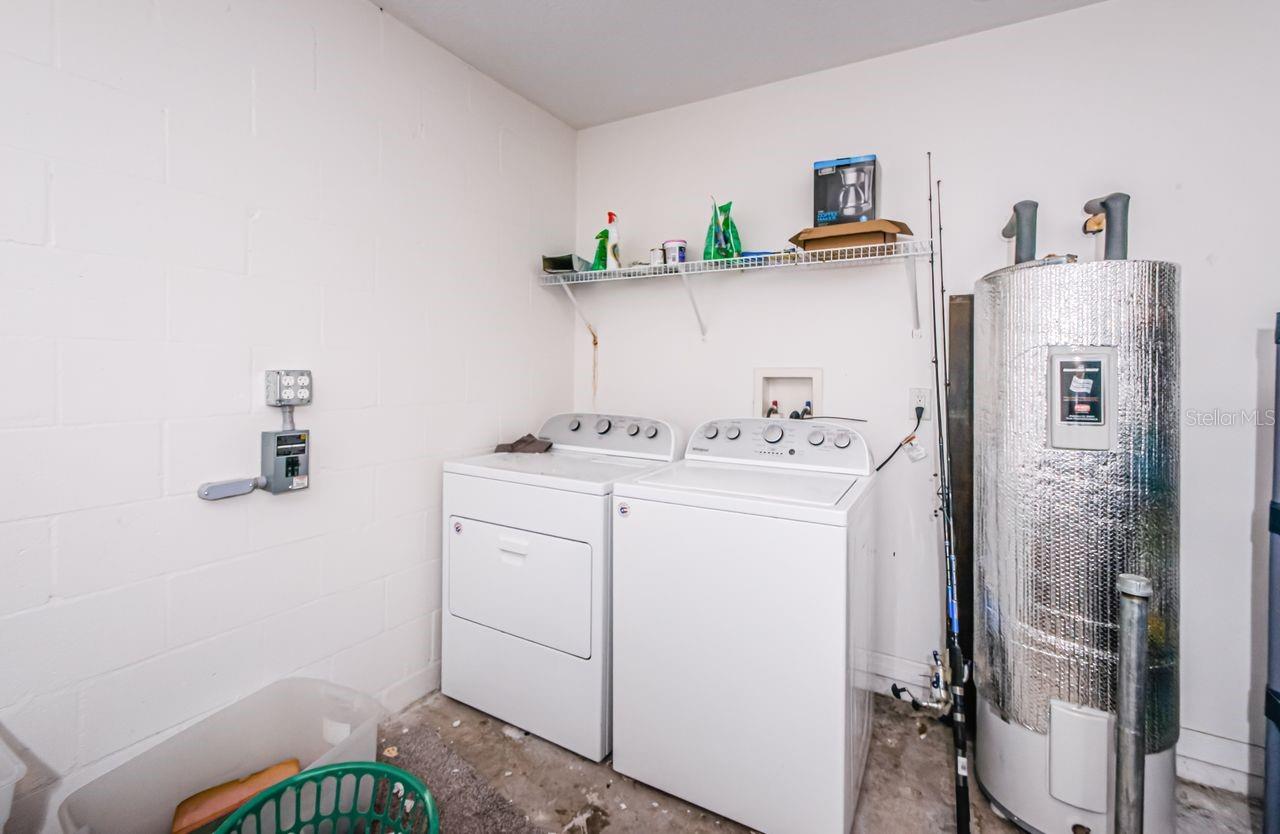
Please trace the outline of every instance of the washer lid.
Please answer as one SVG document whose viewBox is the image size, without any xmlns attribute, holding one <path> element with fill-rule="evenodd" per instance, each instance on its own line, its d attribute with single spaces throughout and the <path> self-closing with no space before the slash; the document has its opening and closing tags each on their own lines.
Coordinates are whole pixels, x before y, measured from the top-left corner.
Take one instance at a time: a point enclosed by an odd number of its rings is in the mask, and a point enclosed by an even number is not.
<svg viewBox="0 0 1280 834">
<path fill-rule="evenodd" d="M 460 474 L 597 495 L 608 495 L 612 490 L 613 482 L 621 478 L 633 476 L 664 465 L 665 461 L 658 461 L 611 455 L 558 451 L 554 448 L 547 453 L 495 453 L 444 464 L 444 472 Z"/>
<path fill-rule="evenodd" d="M 858 481 L 857 477 L 800 470 L 788 470 L 747 465 L 720 465 L 691 461 L 685 461 L 635 479 L 631 482 L 641 486 L 674 489 L 778 503 L 828 508 L 837 506 Z"/>
</svg>

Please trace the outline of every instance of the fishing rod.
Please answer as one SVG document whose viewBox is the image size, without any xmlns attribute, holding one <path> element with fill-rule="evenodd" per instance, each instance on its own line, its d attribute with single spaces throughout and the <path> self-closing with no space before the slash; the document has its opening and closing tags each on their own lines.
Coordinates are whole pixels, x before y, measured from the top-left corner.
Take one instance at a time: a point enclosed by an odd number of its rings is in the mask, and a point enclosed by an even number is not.
<svg viewBox="0 0 1280 834">
<path fill-rule="evenodd" d="M 953 537 L 953 521 L 949 448 L 943 423 L 944 417 L 943 405 L 949 398 L 949 373 L 945 310 L 945 265 L 943 243 L 942 180 L 933 180 L 931 151 L 928 155 L 930 187 L 930 237 L 932 242 L 932 212 L 935 187 L 937 194 L 937 288 L 934 287 L 934 253 L 930 256 L 931 307 L 938 456 L 937 469 L 939 473 L 938 493 L 942 519 L 946 588 L 947 650 L 946 683 L 950 689 L 950 720 L 955 751 L 955 815 L 958 834 L 968 834 L 970 827 L 967 740 L 965 717 L 965 690 L 968 680 L 969 668 L 960 643 L 960 624 L 958 604 L 958 584 Z M 941 307 L 942 329 L 937 326 Z M 939 364 L 939 342 L 942 360 Z"/>
<path fill-rule="evenodd" d="M 941 197 L 941 180 L 934 180 L 932 173 L 932 155 L 930 151 L 927 155 L 928 176 L 930 289 L 935 406 L 938 451 L 934 470 L 937 481 L 938 512 L 942 517 L 946 596 L 945 661 L 936 650 L 929 684 L 933 694 L 927 702 L 920 702 L 908 689 L 894 684 L 890 689 L 895 698 L 909 701 L 914 709 L 929 708 L 944 712 L 940 719 L 951 726 L 955 751 L 955 817 L 957 834 L 970 834 L 967 738 L 965 716 L 965 691 L 969 678 L 969 669 L 960 642 L 957 571 L 955 558 L 949 446 L 944 425 L 944 387 L 949 392 L 949 378 L 945 307 L 945 267 L 943 259 L 943 227 Z M 934 248 L 934 196 L 935 186 L 937 190 L 937 249 Z M 939 330 L 939 308 L 941 308 L 942 326 Z"/>
</svg>

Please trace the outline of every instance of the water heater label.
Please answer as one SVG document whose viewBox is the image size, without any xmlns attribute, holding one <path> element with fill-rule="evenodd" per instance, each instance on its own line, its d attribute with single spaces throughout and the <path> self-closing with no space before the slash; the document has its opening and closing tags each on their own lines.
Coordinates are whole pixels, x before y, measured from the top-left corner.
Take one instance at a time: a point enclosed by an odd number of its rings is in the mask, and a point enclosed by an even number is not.
<svg viewBox="0 0 1280 834">
<path fill-rule="evenodd" d="M 1046 380 L 1048 445 L 1055 449 L 1104 451 L 1116 448 L 1118 421 L 1114 394 L 1117 390 L 1117 355 L 1115 346 L 1048 345 L 1049 358 Z"/>
<path fill-rule="evenodd" d="M 1063 358 L 1058 360 L 1059 420 L 1069 424 L 1101 425 L 1105 422 L 1103 361 L 1094 359 L 1081 359 Z"/>
</svg>

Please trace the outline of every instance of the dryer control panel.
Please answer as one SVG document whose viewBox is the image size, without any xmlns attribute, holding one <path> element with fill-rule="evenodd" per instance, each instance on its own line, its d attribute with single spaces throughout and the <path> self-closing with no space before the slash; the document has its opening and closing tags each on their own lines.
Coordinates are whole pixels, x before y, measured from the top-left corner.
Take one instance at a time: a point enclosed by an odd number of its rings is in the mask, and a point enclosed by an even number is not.
<svg viewBox="0 0 1280 834">
<path fill-rule="evenodd" d="M 861 435 L 847 424 L 815 420 L 741 418 L 715 420 L 704 423 L 695 430 L 688 443 L 686 458 L 741 463 L 751 463 L 801 469 L 871 475 L 873 467 L 869 448 Z"/>
<path fill-rule="evenodd" d="M 674 428 L 662 420 L 633 416 L 579 412 L 555 415 L 547 420 L 537 434 L 539 438 L 551 441 L 555 447 L 580 451 L 590 451 L 655 460 L 672 460 L 679 456 L 680 444 Z"/>
</svg>

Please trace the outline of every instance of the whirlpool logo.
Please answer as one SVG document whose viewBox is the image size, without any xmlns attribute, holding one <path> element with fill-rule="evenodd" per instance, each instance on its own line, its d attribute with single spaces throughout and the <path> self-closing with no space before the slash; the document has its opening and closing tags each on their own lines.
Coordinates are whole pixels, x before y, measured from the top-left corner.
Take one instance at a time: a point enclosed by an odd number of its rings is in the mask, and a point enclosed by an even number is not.
<svg viewBox="0 0 1280 834">
<path fill-rule="evenodd" d="M 711 450 L 707 447 L 701 447 L 691 446 L 689 450 L 696 452 L 705 453 Z"/>
</svg>

